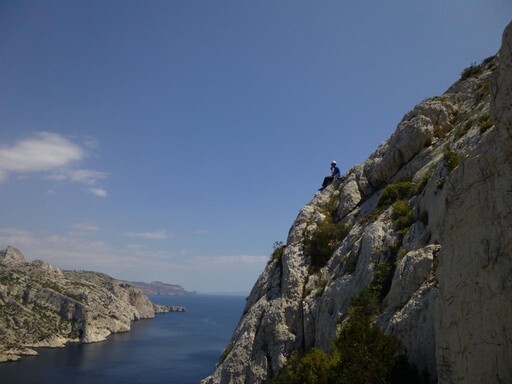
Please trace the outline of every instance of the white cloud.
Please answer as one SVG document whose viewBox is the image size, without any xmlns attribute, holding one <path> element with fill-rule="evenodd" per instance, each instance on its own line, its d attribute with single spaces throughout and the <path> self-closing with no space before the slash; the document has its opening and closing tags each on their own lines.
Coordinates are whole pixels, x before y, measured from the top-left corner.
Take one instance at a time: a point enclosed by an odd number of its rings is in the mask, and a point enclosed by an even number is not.
<svg viewBox="0 0 512 384">
<path fill-rule="evenodd" d="M 78 182 L 90 185 L 94 185 L 99 180 L 104 179 L 109 175 L 105 172 L 83 169 L 79 169 L 77 170 L 61 170 L 49 176 L 49 178 L 55 180 L 64 181 L 68 180 L 74 182 Z"/>
<path fill-rule="evenodd" d="M 104 189 L 95 187 L 98 181 L 107 178 L 108 174 L 104 172 L 86 169 L 76 169 L 76 164 L 85 158 L 88 154 L 80 147 L 61 135 L 47 132 L 40 132 L 11 146 L 0 146 L 0 183 L 6 181 L 10 175 L 16 175 L 18 179 L 23 178 L 34 172 L 45 173 L 45 177 L 52 180 L 82 183 L 90 186 L 89 192 L 100 197 L 106 197 L 107 193 Z M 89 138 L 83 146 L 92 150 L 97 144 L 93 138 Z"/>
<path fill-rule="evenodd" d="M 90 187 L 89 192 L 99 197 L 105 197 L 107 196 L 107 192 L 103 189 L 99 188 L 91 188 Z"/>
<path fill-rule="evenodd" d="M 0 181 L 6 180 L 10 173 L 22 173 L 48 171 L 61 167 L 63 167 L 80 160 L 85 156 L 84 151 L 79 147 L 60 135 L 46 132 L 42 132 L 34 135 L 32 138 L 21 141 L 12 146 L 6 146 L 0 147 Z"/>
<path fill-rule="evenodd" d="M 126 236 L 131 237 L 138 237 L 151 240 L 156 239 L 164 239 L 168 238 L 168 236 L 167 232 L 163 230 L 158 230 L 160 231 L 150 232 L 129 232 L 125 234 Z"/>
</svg>

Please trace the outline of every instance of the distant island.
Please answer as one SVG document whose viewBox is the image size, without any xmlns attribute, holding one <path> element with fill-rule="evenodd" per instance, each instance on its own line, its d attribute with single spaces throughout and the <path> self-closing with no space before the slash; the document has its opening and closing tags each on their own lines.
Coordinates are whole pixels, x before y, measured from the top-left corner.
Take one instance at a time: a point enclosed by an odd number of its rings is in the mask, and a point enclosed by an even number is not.
<svg viewBox="0 0 512 384">
<path fill-rule="evenodd" d="M 164 283 L 159 281 L 149 282 L 151 283 L 140 282 L 122 281 L 125 283 L 138 288 L 146 295 L 160 295 L 164 296 L 183 295 L 187 295 L 196 294 L 196 291 L 187 291 L 179 285 Z"/>
</svg>

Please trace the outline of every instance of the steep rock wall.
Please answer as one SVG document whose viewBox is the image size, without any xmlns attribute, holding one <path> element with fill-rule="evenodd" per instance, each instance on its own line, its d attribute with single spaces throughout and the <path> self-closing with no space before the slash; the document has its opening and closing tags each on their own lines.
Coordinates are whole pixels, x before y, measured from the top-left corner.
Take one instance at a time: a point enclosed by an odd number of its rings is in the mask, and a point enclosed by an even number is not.
<svg viewBox="0 0 512 384">
<path fill-rule="evenodd" d="M 293 351 L 304 352 L 316 346 L 329 351 L 339 322 L 346 317 L 351 297 L 370 283 L 378 266 L 383 263 L 393 267 L 392 281 L 376 322 L 387 333 L 397 337 L 413 363 L 422 371 L 428 371 L 432 382 L 457 383 L 512 382 L 510 347 L 511 343 L 511 219 L 509 197 L 512 190 L 511 136 L 512 74 L 512 27 L 507 27 L 499 56 L 487 59 L 473 71 L 467 73 L 441 96 L 423 101 L 404 117 L 393 134 L 363 163 L 352 168 L 342 179 L 315 196 L 299 213 L 290 230 L 282 257 L 271 260 L 253 288 L 240 321 L 214 372 L 202 383 L 267 383 L 283 366 Z M 350 229 L 348 235 L 339 241 L 327 263 L 320 268 L 314 267 L 308 242 L 315 230 L 331 218 Z M 392 206 L 377 207 L 386 186 L 408 177 L 418 186 L 417 192 L 405 198 L 411 209 L 411 216 L 406 225 L 399 225 Z"/>
<path fill-rule="evenodd" d="M 439 256 L 438 278 L 440 282 L 436 314 L 436 338 L 439 381 L 443 383 L 512 383 L 512 129 L 512 24 L 505 31 L 500 57 L 500 66 L 491 79 L 491 109 L 497 123 L 493 134 L 484 138 L 481 143 L 452 175 L 446 187 L 444 202 L 445 213 L 434 235 L 443 246 Z"/>
</svg>

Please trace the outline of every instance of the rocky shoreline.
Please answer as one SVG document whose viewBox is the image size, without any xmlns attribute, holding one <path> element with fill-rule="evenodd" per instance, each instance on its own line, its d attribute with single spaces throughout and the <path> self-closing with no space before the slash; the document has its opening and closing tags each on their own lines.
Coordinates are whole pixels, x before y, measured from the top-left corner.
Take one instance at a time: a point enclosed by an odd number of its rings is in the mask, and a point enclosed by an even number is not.
<svg viewBox="0 0 512 384">
<path fill-rule="evenodd" d="M 63 347 L 68 343 L 89 343 L 105 341 L 110 334 L 130 331 L 132 321 L 154 318 L 155 314 L 170 312 L 186 312 L 185 307 L 159 305 L 152 303 L 140 289 L 100 273 L 85 271 L 64 271 L 43 261 L 37 260 L 28 263 L 20 251 L 9 246 L 6 250 L 0 252 L 0 362 L 18 361 L 23 356 L 38 355 L 34 348 L 50 348 Z"/>
<path fill-rule="evenodd" d="M 156 314 L 162 313 L 173 312 L 186 312 L 186 308 L 181 306 L 171 306 L 154 304 L 154 310 Z"/>
</svg>

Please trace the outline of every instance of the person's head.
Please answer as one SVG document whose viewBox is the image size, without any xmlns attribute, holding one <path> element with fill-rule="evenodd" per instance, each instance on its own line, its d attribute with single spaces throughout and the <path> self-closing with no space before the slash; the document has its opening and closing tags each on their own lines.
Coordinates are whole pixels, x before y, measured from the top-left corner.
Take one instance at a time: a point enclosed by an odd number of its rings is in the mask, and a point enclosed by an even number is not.
<svg viewBox="0 0 512 384">
<path fill-rule="evenodd" d="M 333 160 L 331 163 L 331 167 L 335 167 L 336 165 L 336 161 Z"/>
</svg>

